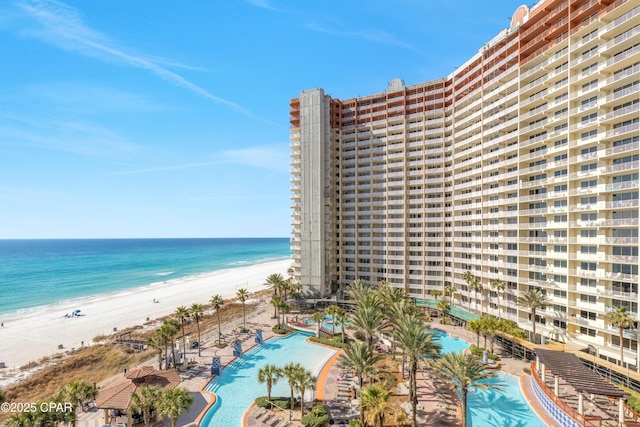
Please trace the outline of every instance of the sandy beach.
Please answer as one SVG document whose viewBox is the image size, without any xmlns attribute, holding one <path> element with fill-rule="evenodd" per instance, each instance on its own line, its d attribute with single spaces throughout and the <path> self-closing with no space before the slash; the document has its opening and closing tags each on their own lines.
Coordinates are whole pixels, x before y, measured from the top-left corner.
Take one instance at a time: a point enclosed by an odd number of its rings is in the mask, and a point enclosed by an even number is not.
<svg viewBox="0 0 640 427">
<path fill-rule="evenodd" d="M 229 269 L 201 275 L 159 283 L 152 285 L 111 294 L 107 294 L 54 306 L 22 315 L 2 318 L 3 326 L 0 330 L 0 363 L 4 362 L 8 371 L 56 353 L 89 344 L 96 336 L 113 334 L 114 328 L 118 330 L 145 323 L 148 318 L 152 320 L 173 313 L 178 306 L 190 306 L 194 303 L 206 304 L 214 294 L 221 294 L 226 300 L 235 297 L 237 289 L 244 288 L 251 292 L 266 289 L 265 280 L 270 274 L 279 273 L 287 277 L 286 271 L 291 265 L 291 260 L 283 260 L 244 267 Z M 80 310 L 80 316 L 64 317 L 75 310 Z"/>
</svg>

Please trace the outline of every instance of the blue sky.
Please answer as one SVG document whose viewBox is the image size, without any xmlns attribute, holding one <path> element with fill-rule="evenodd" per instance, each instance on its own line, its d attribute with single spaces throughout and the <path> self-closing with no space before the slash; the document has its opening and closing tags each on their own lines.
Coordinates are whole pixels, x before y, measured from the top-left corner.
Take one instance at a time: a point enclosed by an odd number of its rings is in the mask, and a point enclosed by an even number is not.
<svg viewBox="0 0 640 427">
<path fill-rule="evenodd" d="M 297 97 L 301 90 L 321 87 L 334 98 L 347 99 L 385 90 L 389 81 L 398 76 L 408 85 L 447 76 L 508 24 L 520 1 L 436 0 L 359 1 L 203 0 L 94 0 L 90 1 L 4 0 L 0 6 L 0 238 L 227 237 L 288 237 L 290 233 L 289 99 Z"/>
</svg>

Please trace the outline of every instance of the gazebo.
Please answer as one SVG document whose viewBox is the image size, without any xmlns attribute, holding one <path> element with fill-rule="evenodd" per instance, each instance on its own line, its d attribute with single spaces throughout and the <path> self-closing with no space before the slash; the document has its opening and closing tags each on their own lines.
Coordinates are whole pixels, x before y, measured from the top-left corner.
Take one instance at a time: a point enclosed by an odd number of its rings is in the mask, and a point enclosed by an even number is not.
<svg viewBox="0 0 640 427">
<path fill-rule="evenodd" d="M 105 410 L 105 424 L 110 424 L 110 418 L 109 411 L 116 411 L 126 412 L 128 419 L 127 426 L 132 427 L 132 413 L 128 410 L 131 403 L 131 397 L 134 392 L 138 392 L 142 386 L 156 385 L 165 390 L 171 389 L 177 386 L 181 381 L 180 377 L 174 370 L 161 371 L 157 370 L 150 366 L 144 366 L 127 371 L 122 377 L 100 390 L 96 399 L 96 408 Z"/>
<path fill-rule="evenodd" d="M 596 373 L 585 366 L 579 358 L 574 354 L 557 351 L 538 348 L 536 352 L 537 357 L 536 362 L 536 368 L 544 385 L 546 378 L 547 369 L 553 374 L 554 380 L 554 384 L 553 393 L 558 397 L 560 393 L 559 386 L 560 377 L 570 385 L 578 394 L 578 406 L 577 410 L 580 416 L 585 416 L 584 405 L 584 396 L 604 396 L 618 400 L 618 422 L 623 425 L 625 418 L 625 401 L 628 396 L 628 394 L 607 382 Z"/>
</svg>

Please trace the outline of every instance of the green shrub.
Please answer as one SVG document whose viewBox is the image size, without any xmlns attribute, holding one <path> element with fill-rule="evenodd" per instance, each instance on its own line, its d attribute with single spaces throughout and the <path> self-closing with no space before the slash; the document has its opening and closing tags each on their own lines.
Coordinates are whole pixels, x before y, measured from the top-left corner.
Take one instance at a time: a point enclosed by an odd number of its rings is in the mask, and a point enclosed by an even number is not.
<svg viewBox="0 0 640 427">
<path fill-rule="evenodd" d="M 328 425 L 329 421 L 329 417 L 326 413 L 320 416 L 316 416 L 312 414 L 308 414 L 301 418 L 301 423 L 306 427 L 323 427 Z"/>
<path fill-rule="evenodd" d="M 267 401 L 267 397 L 265 396 L 261 396 L 255 399 L 255 405 L 261 408 L 266 408 L 270 407 L 270 405 Z"/>
<path fill-rule="evenodd" d="M 275 334 L 282 335 L 292 332 L 292 329 L 285 326 L 285 325 L 280 324 L 273 326 L 272 330 Z"/>
<path fill-rule="evenodd" d="M 327 411 L 324 405 L 316 405 L 312 408 L 311 413 L 311 414 L 315 416 L 319 416 L 326 415 L 327 413 Z"/>
<path fill-rule="evenodd" d="M 276 406 L 283 408 L 290 408 L 290 397 L 271 396 L 271 402 Z M 261 396 L 257 398 L 256 397 L 255 402 L 256 406 L 263 408 L 271 409 L 271 405 L 268 401 L 266 396 Z M 294 398 L 294 404 L 298 406 L 299 398 Z"/>
<path fill-rule="evenodd" d="M 440 323 L 444 325 L 451 325 L 452 321 L 451 322 L 451 318 L 447 317 L 444 317 L 440 319 Z"/>
<path fill-rule="evenodd" d="M 486 350 L 484 348 L 480 347 L 476 347 L 475 345 L 471 345 L 469 349 L 470 349 L 471 354 L 477 357 L 483 357 L 484 353 Z M 487 358 L 493 361 L 497 361 L 501 359 L 499 356 L 493 353 L 487 352 Z"/>
<path fill-rule="evenodd" d="M 345 342 L 344 344 L 339 341 L 334 341 L 333 339 L 329 338 L 319 337 L 321 338 L 315 337 L 311 337 L 308 339 L 312 342 L 314 342 L 318 343 L 332 347 L 340 348 L 344 348 L 348 345 Z"/>
</svg>

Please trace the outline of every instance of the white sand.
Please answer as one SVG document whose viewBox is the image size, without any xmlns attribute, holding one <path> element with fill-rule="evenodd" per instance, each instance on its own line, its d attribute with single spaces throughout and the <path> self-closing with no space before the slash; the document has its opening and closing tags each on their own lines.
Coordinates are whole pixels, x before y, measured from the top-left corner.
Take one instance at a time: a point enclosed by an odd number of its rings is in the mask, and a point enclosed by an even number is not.
<svg viewBox="0 0 640 427">
<path fill-rule="evenodd" d="M 287 270 L 291 265 L 291 260 L 283 260 L 244 267 L 229 269 L 183 279 L 179 279 L 153 285 L 54 306 L 39 311 L 13 317 L 5 317 L 0 320 L 4 322 L 4 328 L 0 329 L 0 362 L 6 363 L 7 369 L 0 369 L 0 373 L 5 372 L 59 352 L 80 347 L 83 340 L 86 346 L 98 335 L 111 335 L 116 327 L 118 330 L 145 323 L 147 318 L 153 319 L 171 314 L 180 306 L 190 306 L 194 303 L 207 304 L 213 295 L 220 294 L 226 299 L 234 299 L 237 289 L 244 288 L 251 292 L 267 289 L 265 283 L 268 276 L 277 272 L 287 278 Z M 77 309 L 81 309 L 81 316 L 68 318 L 64 317 L 66 313 L 71 313 Z M 64 346 L 63 350 L 57 349 L 60 344 Z M 154 303 L 154 298 L 160 302 Z"/>
</svg>

